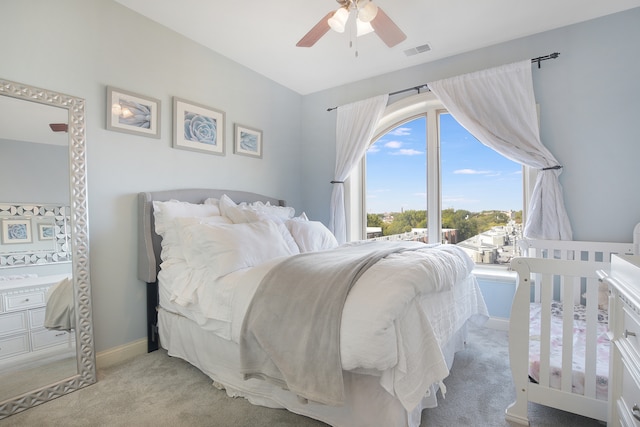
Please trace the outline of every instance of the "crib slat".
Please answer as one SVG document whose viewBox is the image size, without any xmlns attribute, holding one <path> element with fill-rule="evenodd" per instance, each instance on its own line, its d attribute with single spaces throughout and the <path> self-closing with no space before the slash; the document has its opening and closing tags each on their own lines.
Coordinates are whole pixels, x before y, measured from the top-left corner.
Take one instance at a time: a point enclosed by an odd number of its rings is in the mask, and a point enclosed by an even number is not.
<svg viewBox="0 0 640 427">
<path fill-rule="evenodd" d="M 563 314 L 562 319 L 563 323 L 562 330 L 562 365 L 561 390 L 568 392 L 572 392 L 573 374 L 573 339 L 574 309 L 573 304 L 576 285 L 575 277 L 560 276 L 560 280 L 562 285 L 563 291 L 562 299 L 563 303 Z"/>
<path fill-rule="evenodd" d="M 585 366 L 585 397 L 596 398 L 597 388 L 597 360 L 598 318 L 598 305 L 599 281 L 595 278 L 587 278 L 586 281 L 586 331 Z"/>
<path fill-rule="evenodd" d="M 541 308 L 540 345 L 540 363 L 539 382 L 542 387 L 549 387 L 550 375 L 550 359 L 551 319 L 551 304 L 553 296 L 553 288 L 552 283 L 553 277 L 549 274 L 540 274 L 541 290 L 540 288 Z"/>
</svg>

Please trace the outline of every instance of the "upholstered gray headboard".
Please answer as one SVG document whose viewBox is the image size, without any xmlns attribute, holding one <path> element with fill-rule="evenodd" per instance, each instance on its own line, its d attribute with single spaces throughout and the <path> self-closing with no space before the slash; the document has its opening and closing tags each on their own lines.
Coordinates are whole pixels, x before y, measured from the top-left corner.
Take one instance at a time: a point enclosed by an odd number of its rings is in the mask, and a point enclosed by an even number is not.
<svg viewBox="0 0 640 427">
<path fill-rule="evenodd" d="M 285 201 L 255 193 L 240 191 L 212 189 L 177 189 L 172 190 L 149 192 L 142 192 L 138 194 L 138 279 L 148 283 L 155 283 L 160 266 L 161 237 L 155 233 L 153 206 L 153 201 L 161 201 L 176 200 L 193 203 L 202 203 L 208 198 L 220 198 L 224 193 L 237 203 L 260 201 L 269 202 L 273 205 L 285 206 Z"/>
</svg>

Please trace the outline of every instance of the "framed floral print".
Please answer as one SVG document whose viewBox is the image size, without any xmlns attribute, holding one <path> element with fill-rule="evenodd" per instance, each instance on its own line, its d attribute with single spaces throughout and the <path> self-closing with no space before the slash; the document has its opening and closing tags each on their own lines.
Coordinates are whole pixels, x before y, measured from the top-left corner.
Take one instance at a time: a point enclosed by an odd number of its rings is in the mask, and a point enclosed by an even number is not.
<svg viewBox="0 0 640 427">
<path fill-rule="evenodd" d="M 258 158 L 262 158 L 262 131 L 239 124 L 235 124 L 234 153 Z"/>
<path fill-rule="evenodd" d="M 5 244 L 32 243 L 31 228 L 31 221 L 27 219 L 4 219 L 2 222 L 2 243 Z"/>
<path fill-rule="evenodd" d="M 106 128 L 109 130 L 156 138 L 160 138 L 160 110 L 161 104 L 160 100 L 137 94 L 108 86 L 107 89 L 107 119 Z"/>
<path fill-rule="evenodd" d="M 206 106 L 175 97 L 173 99 L 173 147 L 176 148 L 196 151 L 219 155 L 225 155 L 225 146 L 224 142 L 225 128 L 225 112 Z"/>
</svg>

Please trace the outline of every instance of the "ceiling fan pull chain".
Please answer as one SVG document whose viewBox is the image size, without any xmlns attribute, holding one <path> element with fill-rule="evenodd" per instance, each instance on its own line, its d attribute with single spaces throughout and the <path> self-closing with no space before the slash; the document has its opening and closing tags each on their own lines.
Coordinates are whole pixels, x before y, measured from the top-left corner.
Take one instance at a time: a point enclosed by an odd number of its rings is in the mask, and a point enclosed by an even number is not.
<svg viewBox="0 0 640 427">
<path fill-rule="evenodd" d="M 354 38 L 355 40 L 355 56 L 357 59 L 358 55 L 358 48 L 357 25 L 357 15 L 358 17 L 357 5 L 355 1 L 352 1 L 352 5 L 354 12 L 352 12 L 354 16 L 354 19 L 352 19 L 353 24 L 352 25 L 350 29 L 350 48 L 354 48 Z"/>
</svg>

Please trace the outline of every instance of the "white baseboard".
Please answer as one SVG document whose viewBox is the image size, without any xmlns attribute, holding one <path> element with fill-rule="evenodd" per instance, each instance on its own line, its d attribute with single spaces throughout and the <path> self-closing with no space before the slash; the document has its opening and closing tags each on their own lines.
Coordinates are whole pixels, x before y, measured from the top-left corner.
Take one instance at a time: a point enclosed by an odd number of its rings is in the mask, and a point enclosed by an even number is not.
<svg viewBox="0 0 640 427">
<path fill-rule="evenodd" d="M 484 327 L 486 327 L 492 329 L 508 331 L 509 329 L 509 319 L 490 317 L 484 325 Z"/>
<path fill-rule="evenodd" d="M 139 340 L 131 342 L 121 346 L 103 351 L 96 354 L 96 362 L 97 368 L 106 368 L 114 365 L 134 357 L 147 353 L 147 337 Z"/>
</svg>

